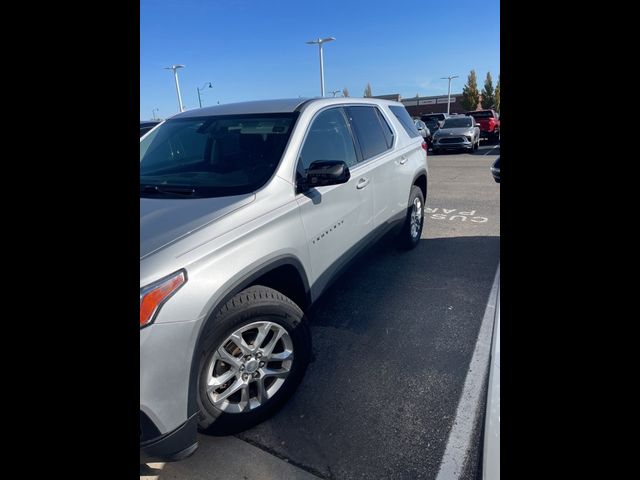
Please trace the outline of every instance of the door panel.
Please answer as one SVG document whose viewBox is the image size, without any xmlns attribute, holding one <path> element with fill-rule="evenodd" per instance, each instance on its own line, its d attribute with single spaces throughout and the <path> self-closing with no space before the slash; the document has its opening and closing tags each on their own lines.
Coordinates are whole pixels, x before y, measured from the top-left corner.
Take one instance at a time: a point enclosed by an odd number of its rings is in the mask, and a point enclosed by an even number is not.
<svg viewBox="0 0 640 480">
<path fill-rule="evenodd" d="M 312 123 L 302 148 L 297 169 L 298 178 L 304 175 L 308 166 L 315 160 L 341 160 L 346 162 L 350 169 L 351 177 L 347 183 L 313 188 L 306 192 L 298 194 L 296 198 L 307 237 L 311 260 L 313 283 L 320 278 L 323 285 L 315 285 L 321 289 L 329 279 L 331 272 L 354 254 L 354 248 L 359 240 L 363 238 L 371 231 L 373 209 L 372 204 L 373 180 L 368 166 L 357 164 L 356 151 L 348 124 L 342 108 L 332 108 L 319 113 Z"/>
</svg>

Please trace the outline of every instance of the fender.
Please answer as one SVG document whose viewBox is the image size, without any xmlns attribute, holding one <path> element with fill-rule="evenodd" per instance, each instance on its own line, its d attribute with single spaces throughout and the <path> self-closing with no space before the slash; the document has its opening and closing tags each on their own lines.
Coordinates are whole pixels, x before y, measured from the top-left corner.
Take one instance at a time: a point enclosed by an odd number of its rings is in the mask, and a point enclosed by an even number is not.
<svg viewBox="0 0 640 480">
<path fill-rule="evenodd" d="M 294 267 L 302 280 L 305 292 L 306 306 L 299 305 L 303 310 L 311 304 L 311 294 L 307 275 L 301 262 L 295 257 L 291 255 L 283 255 L 270 260 L 264 264 L 258 266 L 250 272 L 244 275 L 229 286 L 225 290 L 219 301 L 213 306 L 207 316 L 205 321 L 200 325 L 191 362 L 190 373 L 187 412 L 187 416 L 190 417 L 199 411 L 197 405 L 197 380 L 199 360 L 198 355 L 200 350 L 196 347 L 200 344 L 201 337 L 205 327 L 208 323 L 213 320 L 215 313 L 235 295 L 249 286 L 257 279 L 275 269 L 285 265 Z"/>
<path fill-rule="evenodd" d="M 426 201 L 428 190 L 428 173 L 426 169 L 422 168 L 416 172 L 412 181 L 412 185 L 415 185 L 416 181 L 419 177 L 424 175 L 425 179 L 425 190 L 424 199 L 426 203 Z"/>
</svg>

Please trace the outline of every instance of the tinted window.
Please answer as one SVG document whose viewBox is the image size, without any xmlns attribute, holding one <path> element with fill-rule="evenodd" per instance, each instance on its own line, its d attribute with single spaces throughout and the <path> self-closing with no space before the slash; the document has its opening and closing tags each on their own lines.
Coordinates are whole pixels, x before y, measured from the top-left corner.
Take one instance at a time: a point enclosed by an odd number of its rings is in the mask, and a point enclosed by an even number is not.
<svg viewBox="0 0 640 480">
<path fill-rule="evenodd" d="M 140 142 L 140 177 L 141 187 L 153 186 L 160 190 L 168 191 L 175 188 L 196 190 L 194 196 L 218 196 L 235 195 L 252 192 L 264 185 L 271 177 L 279 163 L 295 120 L 295 114 L 278 114 L 274 115 L 252 115 L 177 119 L 167 121 Z M 148 188 L 144 195 L 156 196 L 162 193 Z"/>
<path fill-rule="evenodd" d="M 304 143 L 298 164 L 298 175 L 304 175 L 306 170 L 312 162 L 322 160 L 337 160 L 344 161 L 350 167 L 358 162 L 352 137 L 348 127 L 346 118 L 341 108 L 335 108 L 321 112 L 313 122 Z"/>
<path fill-rule="evenodd" d="M 365 106 L 346 107 L 361 148 L 364 161 L 388 150 L 387 141 L 375 107 Z"/>
<path fill-rule="evenodd" d="M 419 137 L 420 135 L 414 123 L 408 113 L 405 107 L 397 106 L 389 106 L 390 109 L 394 114 L 400 122 L 409 136 L 413 138 L 415 137 Z"/>
<path fill-rule="evenodd" d="M 394 136 L 393 132 L 387 121 L 384 117 L 382 113 L 376 108 L 375 110 L 378 114 L 379 120 L 382 126 L 383 133 L 385 134 L 385 137 L 388 148 L 391 148 L 393 144 L 393 140 Z"/>
</svg>

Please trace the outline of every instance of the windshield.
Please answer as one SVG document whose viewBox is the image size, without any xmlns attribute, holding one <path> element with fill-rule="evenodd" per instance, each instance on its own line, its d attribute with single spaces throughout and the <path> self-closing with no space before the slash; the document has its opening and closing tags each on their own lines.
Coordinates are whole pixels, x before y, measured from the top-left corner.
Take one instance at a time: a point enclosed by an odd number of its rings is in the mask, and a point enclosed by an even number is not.
<svg viewBox="0 0 640 480">
<path fill-rule="evenodd" d="M 493 116 L 492 112 L 490 111 L 474 111 L 466 114 L 472 116 L 477 119 L 480 118 L 492 118 Z"/>
<path fill-rule="evenodd" d="M 445 118 L 444 114 L 431 114 L 427 115 L 423 115 L 421 116 L 421 120 L 425 122 L 434 121 L 440 121 L 445 119 Z"/>
<path fill-rule="evenodd" d="M 453 128 L 472 127 L 472 119 L 468 117 L 461 117 L 459 118 L 450 118 L 446 119 L 441 129 Z"/>
<path fill-rule="evenodd" d="M 141 196 L 178 195 L 188 192 L 190 197 L 214 197 L 245 194 L 259 189 L 270 179 L 279 163 L 296 119 L 297 113 L 279 114 L 203 117 L 168 120 L 140 142 L 140 178 Z"/>
</svg>

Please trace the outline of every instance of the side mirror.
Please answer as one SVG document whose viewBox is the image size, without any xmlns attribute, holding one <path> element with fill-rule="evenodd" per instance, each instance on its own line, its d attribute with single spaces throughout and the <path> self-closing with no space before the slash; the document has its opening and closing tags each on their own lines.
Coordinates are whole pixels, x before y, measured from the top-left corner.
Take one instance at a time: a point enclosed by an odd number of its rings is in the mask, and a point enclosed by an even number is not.
<svg viewBox="0 0 640 480">
<path fill-rule="evenodd" d="M 298 182 L 298 191 L 303 192 L 315 187 L 325 186 L 346 183 L 350 178 L 350 172 L 347 164 L 343 161 L 332 161 L 334 160 L 324 161 L 313 161 L 307 170 L 306 177 Z"/>
</svg>

